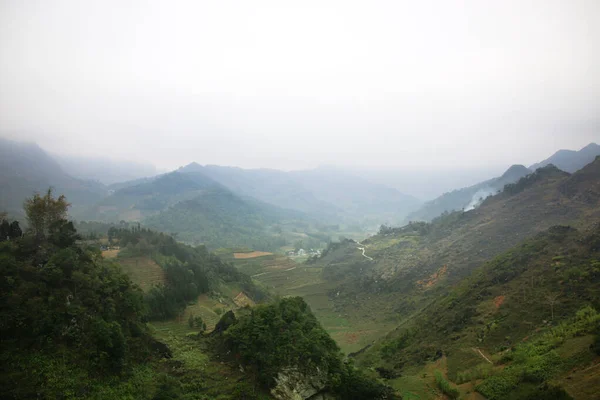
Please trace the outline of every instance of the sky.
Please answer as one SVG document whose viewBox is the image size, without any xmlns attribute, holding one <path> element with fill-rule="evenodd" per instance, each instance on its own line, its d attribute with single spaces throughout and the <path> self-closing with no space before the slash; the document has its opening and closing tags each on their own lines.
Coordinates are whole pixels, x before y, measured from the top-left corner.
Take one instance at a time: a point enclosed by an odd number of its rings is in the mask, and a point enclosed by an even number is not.
<svg viewBox="0 0 600 400">
<path fill-rule="evenodd" d="M 149 162 L 164 170 L 191 163 L 296 169 L 327 165 L 409 169 L 473 168 L 536 163 L 561 148 L 578 149 L 600 138 L 600 0 L 578 0 L 300 1 L 162 1 L 0 0 L 0 136 L 35 142 L 51 152 Z"/>
</svg>

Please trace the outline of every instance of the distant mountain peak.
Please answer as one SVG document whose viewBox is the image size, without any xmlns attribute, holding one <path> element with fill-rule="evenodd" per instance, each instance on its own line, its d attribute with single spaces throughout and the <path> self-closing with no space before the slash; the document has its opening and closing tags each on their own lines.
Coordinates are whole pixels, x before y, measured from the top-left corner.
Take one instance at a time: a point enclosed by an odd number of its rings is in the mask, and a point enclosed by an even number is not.
<svg viewBox="0 0 600 400">
<path fill-rule="evenodd" d="M 528 168 L 523 165 L 517 164 L 510 166 L 504 173 L 501 177 L 501 179 L 505 179 L 518 176 L 520 177 L 531 172 Z"/>
<path fill-rule="evenodd" d="M 596 149 L 600 148 L 600 145 L 599 145 L 594 142 L 592 142 L 590 143 L 581 149 L 582 150 L 590 149 L 591 148 Z"/>
<path fill-rule="evenodd" d="M 571 173 L 573 173 L 582 168 L 594 160 L 596 156 L 600 155 L 600 145 L 594 143 L 590 143 L 578 151 L 562 149 L 554 153 L 552 156 L 545 160 L 530 166 L 530 169 L 534 170 L 552 163 L 561 170 Z"/>
</svg>

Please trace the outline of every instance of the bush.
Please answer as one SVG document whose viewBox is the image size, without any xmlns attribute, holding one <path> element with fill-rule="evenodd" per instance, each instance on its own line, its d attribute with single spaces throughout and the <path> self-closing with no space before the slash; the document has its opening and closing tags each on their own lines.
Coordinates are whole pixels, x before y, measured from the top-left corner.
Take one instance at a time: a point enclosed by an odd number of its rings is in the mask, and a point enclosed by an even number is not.
<svg viewBox="0 0 600 400">
<path fill-rule="evenodd" d="M 440 371 L 436 369 L 435 375 L 436 382 L 441 391 L 445 394 L 452 399 L 456 399 L 460 396 L 460 392 L 455 386 L 451 385 L 449 381 L 445 379 Z"/>
</svg>

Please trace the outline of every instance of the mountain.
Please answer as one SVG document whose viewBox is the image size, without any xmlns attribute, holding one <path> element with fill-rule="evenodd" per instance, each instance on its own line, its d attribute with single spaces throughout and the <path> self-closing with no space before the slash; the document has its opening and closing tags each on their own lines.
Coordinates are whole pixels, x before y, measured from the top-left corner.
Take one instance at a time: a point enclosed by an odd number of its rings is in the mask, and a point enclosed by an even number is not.
<svg viewBox="0 0 600 400">
<path fill-rule="evenodd" d="M 600 153 L 600 145 L 594 143 L 590 143 L 579 151 L 569 150 L 560 150 L 547 159 L 531 166 L 530 169 L 534 170 L 547 165 L 552 164 L 562 170 L 572 173 L 582 168 L 594 160 Z"/>
<path fill-rule="evenodd" d="M 158 213 L 179 202 L 191 199 L 207 189 L 218 185 L 215 181 L 199 173 L 189 174 L 182 174 L 177 171 L 152 178 L 133 181 L 123 186 L 99 202 L 90 211 L 91 219 L 110 221 L 118 220 L 133 221 L 139 221 L 148 216 Z"/>
<path fill-rule="evenodd" d="M 70 213 L 76 216 L 80 214 L 84 208 L 97 202 L 108 193 L 107 187 L 98 182 L 74 178 L 65 172 L 57 162 L 36 144 L 16 142 L 0 138 L 0 188 L 0 209 L 8 212 L 13 215 L 22 215 L 22 205 L 25 198 L 31 197 L 34 192 L 45 192 L 51 186 L 56 193 L 65 194 L 73 205 Z"/>
<path fill-rule="evenodd" d="M 144 225 L 166 232 L 176 234 L 178 239 L 192 244 L 204 244 L 210 248 L 229 247 L 246 247 L 254 249 L 273 251 L 289 243 L 286 233 L 288 224 L 295 226 L 295 221 L 301 221 L 307 217 L 298 212 L 283 210 L 269 204 L 265 204 L 253 199 L 244 199 L 221 187 L 216 186 L 206 190 L 189 200 L 182 201 L 157 214 L 144 219 Z"/>
<path fill-rule="evenodd" d="M 137 221 L 149 227 L 176 235 L 179 240 L 194 244 L 204 244 L 213 249 L 221 247 L 247 247 L 263 250 L 273 251 L 302 239 L 304 246 L 318 248 L 327 243 L 322 224 L 298 211 L 284 209 L 246 196 L 240 196 L 214 180 L 200 172 L 184 172 L 176 171 L 152 178 L 138 180 L 123 186 L 94 206 L 89 212 L 92 219 L 104 221 Z"/>
<path fill-rule="evenodd" d="M 319 259 L 312 260 L 308 267 L 321 272 L 322 279 L 293 284 L 307 294 L 307 302 L 316 309 L 317 317 L 344 319 L 335 323 L 335 330 L 342 325 L 347 333 L 338 339 L 342 342 L 362 344 L 362 349 L 354 354 L 360 365 L 376 371 L 393 386 L 408 396 L 423 393 L 431 385 L 437 385 L 432 373 L 436 368 L 457 383 L 467 382 L 472 386 L 458 388 L 464 393 L 491 375 L 499 376 L 478 389 L 490 399 L 510 398 L 510 389 L 493 389 L 505 384 L 519 390 L 515 398 L 556 398 L 555 394 L 541 397 L 545 390 L 553 391 L 550 379 L 559 379 L 563 390 L 589 394 L 577 398 L 594 398 L 586 388 L 598 384 L 599 374 L 591 372 L 573 376 L 578 386 L 564 385 L 572 368 L 587 369 L 595 356 L 589 346 L 597 332 L 597 311 L 579 311 L 587 306 L 600 304 L 598 289 L 600 202 L 600 156 L 573 175 L 549 165 L 506 186 L 504 191 L 488 198 L 476 209 L 445 214 L 428 223 L 417 222 L 398 228 L 383 227 L 378 234 L 359 242 L 348 240 L 330 245 Z M 526 376 L 541 368 L 545 373 L 532 381 Z M 537 348 L 533 349 L 518 344 L 529 337 Z M 402 385 L 417 386 L 418 380 L 423 389 L 413 392 Z M 525 397 L 532 390 L 540 390 L 540 397 Z M 549 371 L 537 361 L 557 366 Z M 544 332 L 563 338 L 553 342 Z M 504 358 L 508 348 L 514 352 L 514 358 Z M 505 368 L 510 368 L 517 375 L 504 375 Z M 539 351 L 540 359 L 534 358 L 530 351 Z M 294 295 L 296 291 L 291 289 L 285 294 Z M 558 357 L 551 350 L 557 347 Z"/>
<path fill-rule="evenodd" d="M 196 171 L 203 173 L 236 193 L 253 197 L 264 202 L 285 208 L 297 210 L 333 222 L 342 222 L 375 226 L 385 222 L 399 222 L 410 211 L 416 208 L 421 203 L 418 199 L 383 185 L 372 183 L 365 179 L 336 168 L 318 168 L 313 170 L 288 172 L 266 169 L 245 169 L 210 165 L 204 166 L 193 163 L 178 170 L 184 173 Z"/>
<path fill-rule="evenodd" d="M 157 175 L 157 170 L 153 165 L 121 160 L 115 160 L 104 157 L 85 157 L 70 155 L 57 155 L 53 157 L 63 169 L 70 175 L 79 179 L 97 181 L 107 185 Z"/>
<path fill-rule="evenodd" d="M 499 177 L 488 180 L 466 188 L 459 189 L 442 195 L 435 199 L 427 202 L 416 211 L 409 214 L 406 218 L 407 221 L 429 221 L 445 212 L 457 210 L 470 210 L 476 207 L 487 197 L 503 189 L 505 184 L 514 183 L 532 171 L 521 165 L 513 165 Z"/>
</svg>

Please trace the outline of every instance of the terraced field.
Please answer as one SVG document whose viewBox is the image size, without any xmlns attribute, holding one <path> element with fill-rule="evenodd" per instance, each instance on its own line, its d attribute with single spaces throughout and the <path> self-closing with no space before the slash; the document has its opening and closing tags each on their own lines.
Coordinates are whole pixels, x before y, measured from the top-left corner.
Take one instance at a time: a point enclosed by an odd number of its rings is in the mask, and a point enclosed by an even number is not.
<svg viewBox="0 0 600 400">
<path fill-rule="evenodd" d="M 124 272 L 128 274 L 133 282 L 140 286 L 141 289 L 146 292 L 154 286 L 165 282 L 165 274 L 163 269 L 154 261 L 148 257 L 142 256 L 138 257 L 118 258 L 116 259 L 121 266 Z"/>
</svg>

